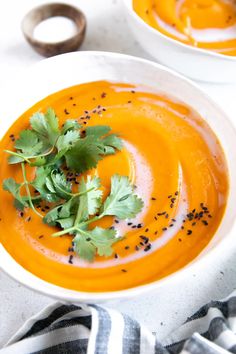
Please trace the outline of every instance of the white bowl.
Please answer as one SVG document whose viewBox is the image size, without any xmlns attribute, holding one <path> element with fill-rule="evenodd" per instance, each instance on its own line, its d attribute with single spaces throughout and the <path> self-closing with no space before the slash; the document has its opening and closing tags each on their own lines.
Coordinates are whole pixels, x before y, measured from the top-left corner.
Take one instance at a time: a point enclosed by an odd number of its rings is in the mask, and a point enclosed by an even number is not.
<svg viewBox="0 0 236 354">
<path fill-rule="evenodd" d="M 202 81 L 213 82 L 219 82 L 223 83 L 236 81 L 236 57 L 228 56 L 216 53 L 184 44 L 167 36 L 150 26 L 140 17 L 136 13 L 133 9 L 132 0 L 123 0 L 124 8 L 127 21 L 134 35 L 143 48 L 154 58 L 159 62 L 191 78 Z"/>
<path fill-rule="evenodd" d="M 177 272 L 161 280 L 127 290 L 99 293 L 89 293 L 74 291 L 57 286 L 44 281 L 27 271 L 14 260 L 0 244 L 0 267 L 13 278 L 32 289 L 56 298 L 72 301 L 97 302 L 112 299 L 130 298 L 148 291 L 153 291 L 164 286 L 168 289 L 174 281 L 181 281 L 186 276 L 191 275 L 194 267 L 211 266 L 211 260 L 226 247 L 234 242 L 232 228 L 236 211 L 236 133 L 225 115 L 215 103 L 193 83 L 168 69 L 152 62 L 129 56 L 118 54 L 98 52 L 82 52 L 66 54 L 44 60 L 30 68 L 9 87 L 1 101 L 0 110 L 0 116 L 5 118 L 0 122 L 0 131 L 2 136 L 17 117 L 35 103 L 51 93 L 76 84 L 99 80 L 106 80 L 139 84 L 153 87 L 154 89 L 173 96 L 195 109 L 209 124 L 220 140 L 226 155 L 230 176 L 230 190 L 228 203 L 224 217 L 221 224 L 212 241 L 204 251 L 193 262 Z"/>
</svg>

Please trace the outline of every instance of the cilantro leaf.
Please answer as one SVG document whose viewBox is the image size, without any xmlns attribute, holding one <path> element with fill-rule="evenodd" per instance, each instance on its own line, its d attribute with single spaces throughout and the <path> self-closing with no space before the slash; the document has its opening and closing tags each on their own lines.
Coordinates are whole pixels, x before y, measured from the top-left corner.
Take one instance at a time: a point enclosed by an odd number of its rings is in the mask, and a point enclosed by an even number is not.
<svg viewBox="0 0 236 354">
<path fill-rule="evenodd" d="M 80 198 L 80 203 L 83 209 L 82 208 L 81 215 L 81 219 L 83 220 L 87 219 L 90 215 L 94 215 L 97 212 L 101 205 L 102 201 L 102 191 L 98 189 L 101 185 L 100 184 L 100 178 L 96 177 L 91 178 L 91 176 L 87 176 L 87 182 L 83 177 L 80 183 L 79 190 L 80 193 L 82 194 Z"/>
<path fill-rule="evenodd" d="M 115 153 L 115 149 L 121 150 L 123 146 L 122 141 L 116 134 L 113 134 L 107 135 L 111 130 L 112 129 L 108 126 L 102 126 L 98 125 L 100 126 L 93 126 L 86 128 L 86 136 L 93 136 L 93 138 L 97 140 L 98 143 L 101 150 L 102 154 L 106 155 L 113 154 Z"/>
<path fill-rule="evenodd" d="M 79 131 L 69 130 L 62 135 L 60 135 L 56 143 L 56 147 L 58 151 L 57 157 L 62 157 L 67 151 L 71 149 L 80 138 L 80 135 Z"/>
<path fill-rule="evenodd" d="M 39 166 L 37 167 L 45 165 L 47 161 L 45 157 L 43 156 L 38 156 L 40 157 L 36 157 L 34 161 L 35 162 L 31 162 L 31 166 Z"/>
<path fill-rule="evenodd" d="M 19 210 L 23 210 L 25 208 L 23 207 L 28 207 L 28 203 L 26 201 L 20 194 L 20 189 L 21 185 L 16 182 L 13 178 L 7 178 L 9 179 L 5 179 L 3 183 L 3 188 L 6 192 L 7 191 L 13 195 L 15 199 L 14 202 L 15 207 Z"/>
<path fill-rule="evenodd" d="M 75 215 L 77 208 L 76 208 L 79 204 L 79 198 L 78 196 L 76 197 L 74 196 L 62 205 L 58 215 L 59 218 L 61 219 L 70 217 L 71 215 Z"/>
<path fill-rule="evenodd" d="M 59 213 L 60 208 L 61 210 L 61 205 L 57 206 L 52 209 L 44 216 L 43 221 L 44 223 L 49 225 L 52 226 L 56 226 L 57 221 Z"/>
<path fill-rule="evenodd" d="M 69 168 L 76 171 L 76 172 L 81 173 L 92 168 L 96 168 L 98 161 L 102 160 L 101 154 L 101 150 L 99 146 L 92 136 L 89 136 L 82 139 L 78 140 L 75 144 L 65 155 L 66 163 Z"/>
<path fill-rule="evenodd" d="M 88 230 L 84 231 L 79 231 L 73 240 L 74 246 L 75 251 L 78 253 L 81 258 L 89 261 L 93 261 L 97 251 L 99 256 L 109 256 L 113 253 L 112 245 L 120 239 L 116 237 L 116 231 L 114 230 L 104 229 L 99 227 L 95 227 L 92 231 Z"/>
<path fill-rule="evenodd" d="M 81 128 L 81 125 L 75 120 L 67 120 L 64 124 L 61 131 L 61 134 L 65 134 L 67 131 L 72 130 L 72 131 L 77 130 Z"/>
<path fill-rule="evenodd" d="M 104 154 L 106 155 L 113 154 L 115 153 L 115 149 L 120 150 L 122 149 L 123 145 L 121 140 L 118 136 L 114 134 L 109 134 L 111 135 L 106 136 L 102 141 L 104 145 Z"/>
<path fill-rule="evenodd" d="M 136 216 L 141 210 L 143 206 L 143 201 L 138 196 L 134 194 L 132 185 L 130 183 L 128 177 L 124 176 L 120 176 L 116 174 L 116 175 L 112 176 L 111 181 L 111 193 L 106 199 L 103 205 L 102 210 L 102 216 L 111 215 L 115 216 L 121 219 L 132 218 Z"/>
<path fill-rule="evenodd" d="M 72 216 L 65 218 L 58 219 L 57 222 L 63 230 L 64 229 L 70 228 L 74 225 L 75 217 L 73 214 Z"/>
<path fill-rule="evenodd" d="M 40 194 L 41 198 L 49 202 L 55 202 L 59 200 L 60 199 L 56 193 L 54 192 L 53 187 L 50 183 L 49 180 L 51 176 L 52 168 L 51 166 L 41 166 L 36 169 L 36 175 L 34 181 L 33 180 L 32 185 Z"/>
<path fill-rule="evenodd" d="M 98 139 L 107 134 L 111 131 L 111 128 L 109 126 L 105 126 L 100 125 L 96 126 L 91 126 L 86 128 L 85 133 L 86 131 L 86 136 L 92 136 L 97 139 Z"/>
<path fill-rule="evenodd" d="M 113 250 L 111 246 L 115 243 L 121 239 L 116 237 L 116 231 L 111 229 L 105 229 L 98 227 L 97 227 L 92 230 L 90 234 L 93 244 L 96 246 L 98 255 L 101 256 L 110 256 L 113 252 Z"/>
<path fill-rule="evenodd" d="M 81 173 L 85 171 L 96 167 L 98 163 L 102 158 L 103 155 L 114 154 L 116 149 L 122 149 L 122 143 L 121 139 L 114 134 L 108 135 L 104 137 L 102 136 L 110 131 L 110 127 L 106 126 L 95 126 L 86 128 L 86 137 L 77 141 L 76 142 L 69 151 L 65 153 L 65 157 L 67 166 L 77 172 Z"/>
<path fill-rule="evenodd" d="M 74 239 L 73 238 L 74 249 L 76 253 L 80 256 L 80 258 L 88 261 L 91 262 L 93 261 L 96 253 L 96 247 L 93 243 L 89 241 L 90 239 L 89 234 L 86 238 L 83 234 L 78 233 Z"/>
<path fill-rule="evenodd" d="M 38 134 L 38 136 L 44 143 L 45 148 L 47 148 L 51 147 L 55 144 L 58 137 L 60 133 L 59 129 L 58 120 L 54 111 L 52 108 L 49 108 L 46 113 L 47 114 L 40 113 L 36 113 L 31 117 L 30 121 L 32 129 Z"/>
<path fill-rule="evenodd" d="M 19 163 L 24 162 L 24 157 L 23 157 L 24 155 L 19 153 L 18 155 L 10 155 L 8 158 L 8 163 L 11 164 L 15 164 Z"/>
<path fill-rule="evenodd" d="M 20 132 L 20 136 L 19 139 L 16 140 L 15 144 L 15 148 L 22 151 L 22 152 L 26 157 L 27 155 L 30 156 L 35 155 L 41 152 L 43 147 L 43 143 L 40 141 L 39 140 L 37 134 L 31 130 L 24 130 Z"/>
<path fill-rule="evenodd" d="M 66 180 L 65 174 L 61 171 L 59 171 L 53 170 L 50 175 L 52 183 L 53 183 L 53 189 L 57 195 L 61 198 L 65 199 L 69 199 L 71 196 L 72 191 L 72 187 L 71 183 Z M 49 186 L 48 189 L 50 189 Z"/>
</svg>

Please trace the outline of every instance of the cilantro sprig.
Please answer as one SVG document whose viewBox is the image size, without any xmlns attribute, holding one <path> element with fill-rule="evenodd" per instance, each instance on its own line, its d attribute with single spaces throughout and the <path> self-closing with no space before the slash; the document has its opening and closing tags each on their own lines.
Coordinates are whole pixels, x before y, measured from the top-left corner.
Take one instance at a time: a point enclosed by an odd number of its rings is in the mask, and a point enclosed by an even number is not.
<svg viewBox="0 0 236 354">
<path fill-rule="evenodd" d="M 9 164 L 15 165 L 20 164 L 22 172 L 22 182 L 18 183 L 11 177 L 3 181 L 3 188 L 14 196 L 14 206 L 20 210 L 31 208 L 47 225 L 59 227 L 61 230 L 51 235 L 55 237 L 71 234 L 75 252 L 84 260 L 93 261 L 96 254 L 100 256 L 110 256 L 113 251 L 112 247 L 114 243 L 121 239 L 114 229 L 105 229 L 97 226 L 93 227 L 94 223 L 106 216 L 113 216 L 119 219 L 133 218 L 140 212 L 143 206 L 143 201 L 134 193 L 134 189 L 127 176 L 115 175 L 111 177 L 111 191 L 104 201 L 101 182 L 98 176 L 81 176 L 82 173 L 96 167 L 99 161 L 107 155 L 113 154 L 122 149 L 122 141 L 116 134 L 112 133 L 110 126 L 93 126 L 83 129 L 76 120 L 67 120 L 60 129 L 58 119 L 53 109 L 49 108 L 46 113 L 36 113 L 31 117 L 29 129 L 21 131 L 15 143 L 15 151 L 5 150 L 10 155 L 8 159 Z M 48 211 L 44 216 L 36 208 L 41 203 L 46 203 Z M 35 172 L 34 179 L 29 181 L 26 173 L 29 168 L 34 168 Z M 68 174 L 79 176 L 79 180 L 67 178 Z"/>
</svg>

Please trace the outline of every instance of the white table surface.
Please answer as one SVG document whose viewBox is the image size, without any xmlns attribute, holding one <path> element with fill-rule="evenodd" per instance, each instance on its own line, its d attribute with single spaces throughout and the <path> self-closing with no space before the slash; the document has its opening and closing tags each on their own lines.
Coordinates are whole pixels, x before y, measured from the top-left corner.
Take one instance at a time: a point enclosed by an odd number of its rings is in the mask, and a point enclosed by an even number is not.
<svg viewBox="0 0 236 354">
<path fill-rule="evenodd" d="M 219 299 L 230 293 L 236 286 L 236 247 L 232 244 L 230 249 L 219 257 L 203 271 L 194 272 L 180 284 L 176 284 L 162 290 L 155 294 L 146 295 L 140 299 L 136 299 L 120 302 L 108 302 L 107 305 L 129 314 L 146 325 L 151 331 L 156 331 L 160 339 L 177 327 L 190 315 L 203 304 L 213 299 Z M 119 52 L 149 58 L 134 39 L 128 28 L 122 12 L 122 7 L 119 0 L 70 0 L 69 3 L 79 6 L 87 14 L 88 26 L 86 38 L 82 50 L 99 50 Z M 20 24 L 23 16 L 31 7 L 45 3 L 39 0 L 8 0 L 2 2 L 0 14 L 0 96 L 6 82 L 13 79 L 22 70 L 42 59 L 39 55 L 34 52 L 25 41 L 21 33 Z M 53 300 L 26 288 L 10 278 L 0 271 L 0 348 L 11 335 L 22 325 L 24 321 L 47 305 L 53 302 Z M 236 125 L 236 85 L 220 85 L 200 84 L 225 110 Z"/>
</svg>

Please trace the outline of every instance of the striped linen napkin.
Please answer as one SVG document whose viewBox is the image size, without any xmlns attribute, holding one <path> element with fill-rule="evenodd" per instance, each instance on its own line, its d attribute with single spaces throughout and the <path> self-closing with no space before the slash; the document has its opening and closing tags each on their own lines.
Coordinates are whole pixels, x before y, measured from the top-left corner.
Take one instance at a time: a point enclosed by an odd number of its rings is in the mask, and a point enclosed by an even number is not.
<svg viewBox="0 0 236 354">
<path fill-rule="evenodd" d="M 57 302 L 49 306 L 26 322 L 22 328 L 12 337 L 5 347 L 0 350 L 0 354 L 52 354 L 56 353 L 67 354 L 77 353 L 82 354 L 185 354 L 201 354 L 236 353 L 236 290 L 227 298 L 221 301 L 213 301 L 203 307 L 191 317 L 175 332 L 170 335 L 164 342 L 160 343 L 156 337 L 144 327 L 129 317 L 114 310 L 94 305 L 76 305 Z"/>
</svg>

